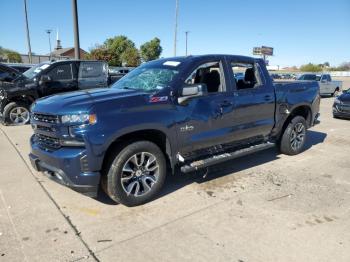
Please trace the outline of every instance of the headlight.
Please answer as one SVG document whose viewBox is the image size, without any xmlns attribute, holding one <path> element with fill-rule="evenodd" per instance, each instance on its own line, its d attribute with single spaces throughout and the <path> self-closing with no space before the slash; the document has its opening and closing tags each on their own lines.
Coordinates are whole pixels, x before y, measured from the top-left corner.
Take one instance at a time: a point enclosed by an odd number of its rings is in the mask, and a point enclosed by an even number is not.
<svg viewBox="0 0 350 262">
<path fill-rule="evenodd" d="M 1 89 L 0 90 L 0 99 L 6 98 L 5 97 L 5 91 Z"/>
<path fill-rule="evenodd" d="M 337 98 L 335 98 L 334 103 L 335 104 L 341 104 L 341 101 Z"/>
<path fill-rule="evenodd" d="M 61 122 L 65 124 L 67 123 L 76 124 L 94 124 L 97 122 L 97 118 L 95 114 L 73 114 L 71 115 L 65 115 L 61 116 Z"/>
</svg>

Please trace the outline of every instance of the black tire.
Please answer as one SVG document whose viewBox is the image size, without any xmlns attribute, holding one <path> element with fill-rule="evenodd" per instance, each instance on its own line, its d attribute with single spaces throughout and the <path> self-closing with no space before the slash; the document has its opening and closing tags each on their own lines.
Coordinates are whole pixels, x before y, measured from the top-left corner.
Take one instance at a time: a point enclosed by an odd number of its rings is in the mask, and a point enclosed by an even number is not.
<svg viewBox="0 0 350 262">
<path fill-rule="evenodd" d="M 106 169 L 105 174 L 103 174 L 101 183 L 103 189 L 110 198 L 116 202 L 128 206 L 134 206 L 141 205 L 153 199 L 160 191 L 164 183 L 166 176 L 166 161 L 163 153 L 157 145 L 148 141 L 137 141 L 126 146 L 120 150 L 116 150 L 111 158 L 109 165 Z M 154 173 L 145 171 L 147 166 L 143 166 L 144 170 L 138 170 L 148 157 L 148 160 L 155 158 L 155 165 L 159 166 Z M 138 167 L 135 165 L 131 167 L 135 154 L 137 163 L 138 154 L 144 154 L 144 161 L 140 160 L 141 165 Z M 155 180 L 153 181 L 144 182 L 145 177 L 151 177 Z M 122 172 L 128 169 L 134 171 L 131 173 Z M 127 189 L 131 187 L 129 194 L 127 194 Z M 130 182 L 129 187 L 126 187 L 126 183 Z M 143 185 L 147 182 L 148 188 Z M 138 185 L 130 187 L 133 183 Z M 142 174 L 137 174 L 137 172 L 142 172 Z M 143 188 L 143 195 L 137 195 L 142 193 Z M 123 177 L 124 182 L 121 181 Z"/>
<path fill-rule="evenodd" d="M 306 122 L 304 118 L 300 116 L 295 116 L 290 122 L 284 131 L 280 141 L 280 150 L 283 154 L 290 155 L 295 155 L 300 153 L 303 149 L 306 139 L 306 126 L 307 128 Z M 297 132 L 301 132 L 300 134 Z"/>
<path fill-rule="evenodd" d="M 30 117 L 29 112 L 30 112 L 28 104 L 27 104 L 20 102 L 11 102 L 5 106 L 4 109 L 3 113 L 4 117 L 4 122 L 5 124 L 16 125 L 24 125 L 29 123 L 30 121 Z M 18 109 L 24 112 L 23 110 L 26 110 L 27 117 L 24 117 L 16 118 L 21 120 L 17 120 L 19 121 L 13 119 L 12 113 L 17 109 Z"/>
<path fill-rule="evenodd" d="M 332 97 L 336 97 L 339 92 L 339 87 L 337 87 L 332 95 Z"/>
</svg>

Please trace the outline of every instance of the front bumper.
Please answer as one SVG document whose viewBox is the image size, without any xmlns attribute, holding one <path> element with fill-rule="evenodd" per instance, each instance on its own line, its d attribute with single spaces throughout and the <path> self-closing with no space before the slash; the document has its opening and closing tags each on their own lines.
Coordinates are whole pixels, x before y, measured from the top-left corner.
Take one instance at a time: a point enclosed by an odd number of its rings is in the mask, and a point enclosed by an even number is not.
<svg viewBox="0 0 350 262">
<path fill-rule="evenodd" d="M 33 136 L 31 139 L 31 152 L 29 156 L 32 165 L 34 169 L 40 172 L 45 172 L 49 178 L 56 182 L 83 194 L 92 197 L 96 197 L 98 191 L 100 180 L 100 172 L 92 172 L 88 171 L 88 167 L 87 158 L 85 152 L 85 148 L 77 148 L 63 147 L 55 151 L 47 151 L 40 148 L 34 141 Z"/>
</svg>

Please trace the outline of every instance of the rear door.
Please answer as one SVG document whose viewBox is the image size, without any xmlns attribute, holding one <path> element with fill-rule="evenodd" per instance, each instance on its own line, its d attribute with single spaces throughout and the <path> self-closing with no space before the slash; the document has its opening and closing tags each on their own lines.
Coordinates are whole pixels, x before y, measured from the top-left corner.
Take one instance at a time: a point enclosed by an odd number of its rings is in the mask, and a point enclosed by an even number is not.
<svg viewBox="0 0 350 262">
<path fill-rule="evenodd" d="M 45 74 L 49 76 L 51 80 L 42 84 L 40 87 L 44 96 L 50 95 L 63 92 L 67 92 L 77 90 L 78 87 L 77 84 L 76 72 L 77 74 L 76 66 L 74 62 L 67 62 L 63 63 L 52 64 L 52 68 L 49 68 Z"/>
<path fill-rule="evenodd" d="M 241 60 L 233 58 L 228 60 L 228 66 L 231 70 L 231 82 L 234 89 L 232 92 L 234 96 L 234 113 L 231 119 L 232 123 L 232 140 L 237 141 L 248 139 L 255 139 L 260 140 L 261 138 L 268 137 L 275 123 L 275 93 L 273 85 L 270 79 L 266 79 L 264 75 L 268 76 L 268 72 L 262 64 L 253 59 L 241 58 Z M 244 78 L 242 79 L 235 78 L 236 73 L 244 73 Z"/>
<path fill-rule="evenodd" d="M 86 89 L 102 87 L 107 87 L 108 85 L 108 68 L 107 64 L 103 62 L 91 61 L 82 61 L 80 63 L 78 77 L 78 83 L 79 89 Z"/>
</svg>

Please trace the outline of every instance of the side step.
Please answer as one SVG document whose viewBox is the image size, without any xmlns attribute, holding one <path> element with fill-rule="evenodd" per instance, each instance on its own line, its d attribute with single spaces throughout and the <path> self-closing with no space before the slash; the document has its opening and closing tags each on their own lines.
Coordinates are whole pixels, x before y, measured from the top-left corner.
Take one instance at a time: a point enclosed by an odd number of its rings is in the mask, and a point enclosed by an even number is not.
<svg viewBox="0 0 350 262">
<path fill-rule="evenodd" d="M 211 166 L 225 161 L 233 159 L 253 153 L 275 147 L 275 143 L 266 142 L 268 143 L 264 143 L 256 145 L 246 148 L 238 150 L 233 152 L 220 154 L 221 155 L 215 155 L 209 158 L 196 161 L 193 162 L 187 165 L 182 166 L 181 168 L 181 172 L 186 173 L 187 173 Z"/>
</svg>

